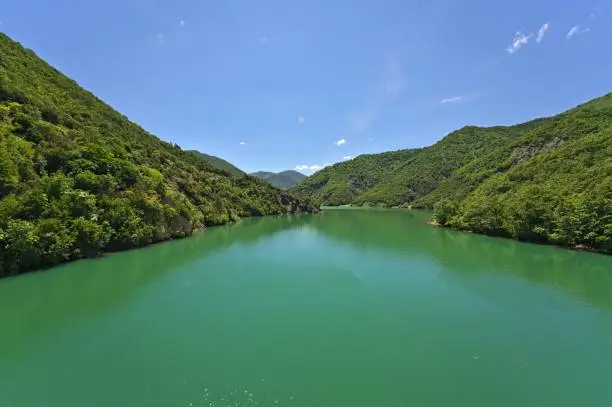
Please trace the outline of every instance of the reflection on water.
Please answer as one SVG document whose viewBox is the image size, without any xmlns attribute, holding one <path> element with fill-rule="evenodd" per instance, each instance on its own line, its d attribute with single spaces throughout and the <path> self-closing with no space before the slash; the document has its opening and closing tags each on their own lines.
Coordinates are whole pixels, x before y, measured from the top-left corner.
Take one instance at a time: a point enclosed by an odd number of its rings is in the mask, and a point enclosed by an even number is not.
<svg viewBox="0 0 612 407">
<path fill-rule="evenodd" d="M 435 227 L 425 224 L 430 216 L 429 212 L 396 210 L 329 210 L 309 224 L 329 238 L 372 250 L 382 250 L 409 256 L 423 256 L 442 264 L 453 279 L 464 279 L 476 274 L 491 273 L 517 276 L 562 290 L 598 307 L 612 308 L 612 257 L 600 254 L 578 252 L 554 247 L 527 244 L 507 239 L 494 238 Z"/>
<path fill-rule="evenodd" d="M 37 273 L 32 273 L 0 281 L 0 322 L 6 322 L 6 326 L 17 327 L 2 333 L 2 346 L 0 350 L 0 361 L 4 352 L 15 356 L 19 348 L 26 346 L 28 342 L 42 336 L 44 331 L 60 329 L 62 323 L 72 323 L 76 320 L 123 306 L 122 302 L 129 299 L 135 290 L 162 278 L 168 273 L 186 266 L 192 262 L 236 245 L 250 245 L 288 229 L 299 228 L 312 222 L 316 215 L 298 215 L 248 219 L 229 226 L 210 228 L 190 238 L 163 243 L 141 249 L 112 254 L 100 259 L 79 261 Z"/>
<path fill-rule="evenodd" d="M 0 406 L 100 407 L 169 406 L 239 407 L 248 406 L 455 406 L 459 407 L 580 406 L 609 407 L 612 396 L 609 380 L 612 374 L 612 257 L 538 246 L 446 230 L 426 225 L 429 213 L 414 211 L 372 210 L 330 210 L 321 214 L 254 219 L 207 230 L 193 237 L 0 281 Z"/>
</svg>

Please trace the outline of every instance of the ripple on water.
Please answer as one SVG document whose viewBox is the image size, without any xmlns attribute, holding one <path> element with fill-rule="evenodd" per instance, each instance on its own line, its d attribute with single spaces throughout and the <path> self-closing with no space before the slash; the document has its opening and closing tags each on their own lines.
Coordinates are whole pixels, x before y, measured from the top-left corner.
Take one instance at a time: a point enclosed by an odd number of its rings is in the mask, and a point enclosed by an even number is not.
<svg viewBox="0 0 612 407">
<path fill-rule="evenodd" d="M 218 392 L 204 388 L 200 405 L 212 407 L 244 407 L 262 405 L 279 405 L 284 403 L 282 398 L 273 398 L 274 395 L 268 394 L 269 399 L 266 400 L 256 396 L 254 392 L 248 389 L 241 389 L 237 388 Z M 292 395 L 286 398 L 285 403 L 292 402 L 296 398 Z M 189 402 L 188 407 L 194 407 L 194 402 Z M 265 378 L 260 380 L 265 383 Z"/>
</svg>

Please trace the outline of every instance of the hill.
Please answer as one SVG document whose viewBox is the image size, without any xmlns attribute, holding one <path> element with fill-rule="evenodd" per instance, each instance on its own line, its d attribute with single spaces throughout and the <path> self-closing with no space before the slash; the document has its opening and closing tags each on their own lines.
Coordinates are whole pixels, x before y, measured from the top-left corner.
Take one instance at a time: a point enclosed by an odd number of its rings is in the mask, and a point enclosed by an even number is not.
<svg viewBox="0 0 612 407">
<path fill-rule="evenodd" d="M 293 170 L 290 170 L 277 173 L 262 171 L 251 173 L 250 175 L 261 179 L 266 181 L 272 185 L 279 188 L 283 189 L 287 189 L 292 187 L 307 177 L 303 174 L 299 172 Z"/>
<path fill-rule="evenodd" d="M 360 156 L 350 161 L 336 164 L 319 171 L 291 190 L 296 195 L 324 205 L 354 204 L 359 205 L 406 206 L 435 208 L 435 219 L 439 224 L 465 230 L 538 242 L 583 247 L 608 253 L 612 252 L 612 94 L 608 94 L 553 117 L 534 120 L 523 124 L 485 128 L 469 126 L 451 133 L 430 147 Z"/>
<path fill-rule="evenodd" d="M 103 252 L 137 247 L 168 239 L 186 236 L 205 226 L 222 224 L 240 217 L 312 210 L 308 205 L 256 178 L 247 176 L 235 178 L 214 166 L 207 160 L 151 135 L 39 58 L 5 35 L 0 33 L 0 277 L 79 258 L 95 256 Z"/>
<path fill-rule="evenodd" d="M 236 177 L 241 177 L 246 174 L 241 170 L 229 162 L 218 157 L 210 155 L 194 150 L 188 150 L 186 151 L 197 156 L 203 159 L 207 162 L 213 167 L 217 169 L 225 172 L 231 176 Z"/>
</svg>

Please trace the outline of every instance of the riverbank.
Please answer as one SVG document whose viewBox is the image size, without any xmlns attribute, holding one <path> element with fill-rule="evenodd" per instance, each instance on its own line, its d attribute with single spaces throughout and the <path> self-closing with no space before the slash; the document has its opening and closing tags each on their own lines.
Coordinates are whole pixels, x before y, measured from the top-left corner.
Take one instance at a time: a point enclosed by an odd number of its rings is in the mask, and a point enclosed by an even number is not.
<svg viewBox="0 0 612 407">
<path fill-rule="evenodd" d="M 553 247 L 575 251 L 595 253 L 610 256 L 612 252 L 598 249 L 584 244 L 566 245 L 544 240 L 536 241 L 538 240 L 520 239 L 514 238 L 510 236 L 497 235 L 474 231 L 469 229 L 456 228 L 452 226 L 440 224 L 433 216 L 433 212 L 431 210 L 419 208 L 417 209 L 410 207 L 395 207 L 373 206 L 358 206 L 348 204 L 350 205 L 332 206 L 321 207 L 321 209 L 336 210 L 348 209 L 357 210 L 391 210 L 422 211 L 432 213 L 431 218 L 424 222 L 425 224 L 449 230 L 461 232 L 471 233 L 484 236 L 491 238 L 500 238 L 520 242 Z"/>
<path fill-rule="evenodd" d="M 601 251 L 583 244 L 569 245 L 563 245 L 548 241 L 544 241 L 526 240 L 518 239 L 508 236 L 495 235 L 477 232 L 467 229 L 461 229 L 450 226 L 442 225 L 433 218 L 425 223 L 429 225 L 459 232 L 471 233 L 492 238 L 498 238 L 530 244 L 554 247 L 556 248 L 569 250 L 583 252 L 587 252 L 611 256 L 612 252 Z"/>
<path fill-rule="evenodd" d="M 81 260 L 100 258 L 110 254 L 118 253 L 140 249 L 168 242 L 192 237 L 197 234 L 211 228 L 230 225 L 245 219 L 252 219 L 265 217 L 286 216 L 293 216 L 303 214 L 312 214 L 320 212 L 318 208 L 304 203 L 286 194 L 279 195 L 279 202 L 286 210 L 264 215 L 253 215 L 244 217 L 232 216 L 228 216 L 226 221 L 206 225 L 202 224 L 186 230 L 181 234 L 151 235 L 151 240 L 144 242 L 141 241 L 136 244 L 130 245 L 105 247 L 104 249 L 85 253 L 80 253 L 58 258 L 54 261 L 34 266 L 25 266 L 21 263 L 14 264 L 4 268 L 0 268 L 0 279 L 18 276 L 23 274 L 37 272 L 42 272 L 63 264 L 75 262 Z M 31 256 L 34 258 L 43 256 L 44 254 L 32 250 Z M 26 256 L 26 260 L 33 261 L 28 259 Z"/>
</svg>

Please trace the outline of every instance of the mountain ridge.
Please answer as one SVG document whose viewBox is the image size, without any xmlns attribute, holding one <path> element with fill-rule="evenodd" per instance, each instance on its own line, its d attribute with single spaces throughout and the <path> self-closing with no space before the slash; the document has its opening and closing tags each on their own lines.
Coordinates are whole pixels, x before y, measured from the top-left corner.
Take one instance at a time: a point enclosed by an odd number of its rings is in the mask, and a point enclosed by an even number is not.
<svg viewBox="0 0 612 407">
<path fill-rule="evenodd" d="M 241 177 L 247 174 L 235 166 L 228 161 L 216 156 L 211 155 L 201 152 L 197 150 L 187 150 L 187 152 L 195 155 L 203 159 L 209 163 L 213 167 L 225 172 L 234 177 Z"/>
<path fill-rule="evenodd" d="M 443 226 L 523 240 L 585 248 L 608 253 L 612 252 L 612 92 L 551 117 L 539 118 L 515 125 L 486 127 L 466 126 L 449 134 L 429 147 L 365 155 L 322 169 L 289 191 L 320 205 L 340 205 L 413 207 L 434 208 L 436 221 Z"/>
<path fill-rule="evenodd" d="M 272 185 L 281 189 L 286 189 L 290 188 L 294 186 L 303 180 L 307 178 L 307 176 L 297 171 L 293 170 L 287 170 L 276 173 L 265 171 L 259 171 L 249 174 L 250 175 L 261 179 L 266 181 Z"/>
</svg>

